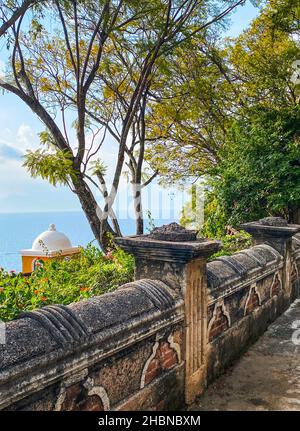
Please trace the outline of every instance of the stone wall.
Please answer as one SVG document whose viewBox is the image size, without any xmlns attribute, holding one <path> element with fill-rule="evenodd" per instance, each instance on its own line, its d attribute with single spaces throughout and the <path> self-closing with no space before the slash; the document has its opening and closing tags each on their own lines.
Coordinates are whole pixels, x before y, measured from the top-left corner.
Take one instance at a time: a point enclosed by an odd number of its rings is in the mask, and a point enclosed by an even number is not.
<svg viewBox="0 0 300 431">
<path fill-rule="evenodd" d="M 233 359 L 239 356 L 242 350 L 255 340 L 284 309 L 284 289 L 282 281 L 283 259 L 278 252 L 267 245 L 260 245 L 231 256 L 220 258 L 208 264 L 208 287 L 209 293 L 208 314 L 209 362 L 209 370 L 208 375 L 211 380 L 231 363 Z"/>
<path fill-rule="evenodd" d="M 179 242 L 167 240 L 150 238 L 146 236 L 121 239 L 120 246 L 136 255 L 136 281 L 123 286 L 114 292 L 66 306 L 50 306 L 24 315 L 6 325 L 6 345 L 0 347 L 0 410 L 153 410 L 178 409 L 191 402 L 205 389 L 206 385 L 236 359 L 299 294 L 300 248 L 300 235 L 294 235 L 300 227 L 267 228 L 267 241 L 257 240 L 254 232 L 254 246 L 232 256 L 221 257 L 206 264 L 206 258 L 220 247 L 217 242 L 201 240 Z M 272 243 L 272 235 L 276 235 L 276 241 Z"/>
<path fill-rule="evenodd" d="M 160 281 L 144 280 L 124 285 L 115 292 L 64 307 L 62 306 L 46 307 L 38 311 L 27 313 L 19 319 L 8 324 L 6 333 L 7 343 L 5 347 L 0 348 L 0 408 L 12 410 L 93 410 L 128 409 L 132 410 L 174 408 L 184 403 L 184 373 L 182 353 L 184 316 L 182 299 Z"/>
<path fill-rule="evenodd" d="M 299 296 L 300 284 L 299 274 L 300 266 L 300 234 L 293 236 L 292 245 L 291 261 L 286 261 L 282 255 L 274 248 L 266 244 L 257 245 L 249 249 L 230 256 L 221 257 L 207 264 L 208 289 L 208 349 L 207 353 L 208 361 L 208 382 L 212 380 L 245 351 L 249 345 L 255 341 L 280 314 Z M 286 270 L 289 275 L 289 281 L 286 276 Z"/>
<path fill-rule="evenodd" d="M 293 301 L 300 296 L 300 234 L 298 234 L 293 237 L 292 244 L 292 252 L 291 273 L 291 285 L 292 283 L 291 301 Z"/>
</svg>

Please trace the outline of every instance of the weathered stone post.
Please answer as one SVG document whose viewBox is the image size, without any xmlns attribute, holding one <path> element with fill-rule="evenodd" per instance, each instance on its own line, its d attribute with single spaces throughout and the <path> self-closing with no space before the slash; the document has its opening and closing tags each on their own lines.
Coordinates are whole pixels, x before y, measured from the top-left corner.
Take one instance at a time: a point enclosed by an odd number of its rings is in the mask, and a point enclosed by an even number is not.
<svg viewBox="0 0 300 431">
<path fill-rule="evenodd" d="M 161 280 L 182 295 L 185 305 L 185 399 L 188 404 L 194 401 L 195 397 L 202 392 L 206 384 L 207 317 L 207 289 L 206 266 L 207 258 L 220 248 L 220 242 L 206 239 L 197 239 L 197 232 L 187 230 L 175 223 L 156 228 L 148 235 L 135 236 L 116 239 L 119 246 L 135 256 L 136 264 L 136 280 L 145 278 Z"/>
<path fill-rule="evenodd" d="M 284 266 L 282 280 L 285 299 L 285 308 L 289 305 L 291 299 L 292 289 L 292 282 L 291 278 L 293 261 L 292 260 L 292 238 L 296 233 L 300 232 L 300 225 L 288 224 L 285 219 L 278 217 L 266 217 L 258 221 L 242 224 L 241 227 L 252 235 L 254 243 L 254 245 L 265 244 L 269 245 L 278 251 L 282 256 L 284 260 Z"/>
</svg>

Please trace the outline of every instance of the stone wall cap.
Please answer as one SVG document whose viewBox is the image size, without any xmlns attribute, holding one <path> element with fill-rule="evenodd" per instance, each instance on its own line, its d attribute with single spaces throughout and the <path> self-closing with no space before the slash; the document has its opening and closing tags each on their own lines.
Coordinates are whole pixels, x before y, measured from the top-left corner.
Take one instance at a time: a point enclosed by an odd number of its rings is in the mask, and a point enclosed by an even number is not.
<svg viewBox="0 0 300 431">
<path fill-rule="evenodd" d="M 259 220 L 259 222 L 260 224 L 265 226 L 286 227 L 288 226 L 288 224 L 287 220 L 286 220 L 281 217 L 266 217 Z"/>
<path fill-rule="evenodd" d="M 121 237 L 117 237 L 116 239 L 118 243 L 127 243 L 136 244 L 141 243 L 142 246 L 147 246 L 147 244 L 155 246 L 155 245 L 160 246 L 164 244 L 173 248 L 191 248 L 195 249 L 206 248 L 216 244 L 221 242 L 220 241 L 203 238 L 195 239 L 197 240 L 183 241 L 175 241 L 161 240 L 154 238 L 149 235 L 132 235 L 134 236 Z"/>
<path fill-rule="evenodd" d="M 281 255 L 269 245 L 261 244 L 241 251 L 229 256 L 222 256 L 208 263 L 207 267 L 208 285 L 209 289 L 216 289 L 230 286 L 237 285 L 252 277 L 266 272 L 270 266 L 278 265 L 282 260 Z"/>
<path fill-rule="evenodd" d="M 219 250 L 223 244 L 219 241 L 207 239 L 197 239 L 194 241 L 173 241 L 159 240 L 148 236 L 150 235 L 136 235 L 122 238 L 116 238 L 115 241 L 121 248 L 139 258 L 144 258 L 150 260 L 174 261 L 187 262 L 199 257 L 207 257 Z"/>
<path fill-rule="evenodd" d="M 241 224 L 241 228 L 250 233 L 251 234 L 256 234 L 262 235 L 260 234 L 279 237 L 289 237 L 294 235 L 300 231 L 300 225 L 292 224 L 286 224 L 281 220 L 285 219 L 276 218 L 268 218 L 262 219 L 258 221 L 250 222 Z"/>
</svg>

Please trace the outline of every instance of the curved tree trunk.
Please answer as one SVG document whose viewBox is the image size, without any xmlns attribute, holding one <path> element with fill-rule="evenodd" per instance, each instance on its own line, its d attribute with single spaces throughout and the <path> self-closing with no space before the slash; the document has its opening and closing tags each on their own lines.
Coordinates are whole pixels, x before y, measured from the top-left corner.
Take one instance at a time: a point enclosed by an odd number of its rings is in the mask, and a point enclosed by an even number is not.
<svg viewBox="0 0 300 431">
<path fill-rule="evenodd" d="M 111 246 L 111 237 L 115 237 L 116 234 L 106 219 L 102 221 L 100 219 L 98 213 L 99 208 L 97 203 L 92 192 L 84 180 L 81 174 L 73 182 L 74 190 L 78 197 L 82 208 L 87 218 L 93 233 L 101 248 L 105 253 Z"/>
</svg>

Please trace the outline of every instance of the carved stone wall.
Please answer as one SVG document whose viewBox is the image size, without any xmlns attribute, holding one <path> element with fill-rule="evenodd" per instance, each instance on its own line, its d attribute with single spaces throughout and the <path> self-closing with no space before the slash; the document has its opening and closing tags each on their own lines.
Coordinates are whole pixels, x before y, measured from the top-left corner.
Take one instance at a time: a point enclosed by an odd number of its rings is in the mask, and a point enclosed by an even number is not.
<svg viewBox="0 0 300 431">
<path fill-rule="evenodd" d="M 264 332 L 270 323 L 276 319 L 299 294 L 299 275 L 298 270 L 300 262 L 300 239 L 293 237 L 293 250 L 291 254 L 292 265 L 275 249 L 269 245 L 261 244 L 228 257 L 222 257 L 207 264 L 209 298 L 208 303 L 208 343 L 207 347 L 208 357 L 208 381 L 212 380 L 217 376 L 235 359 L 240 356 L 253 341 Z M 293 294 L 289 291 L 288 303 L 287 300 L 287 291 L 284 284 L 290 277 Z M 289 271 L 288 278 L 285 272 Z"/>
<path fill-rule="evenodd" d="M 115 292 L 68 306 L 46 307 L 37 311 L 26 313 L 19 319 L 11 322 L 7 325 L 7 345 L 0 347 L 0 408 L 6 410 L 66 410 L 81 411 L 90 410 L 99 411 L 125 409 L 156 409 L 163 406 L 168 409 L 177 408 L 184 404 L 184 369 L 182 357 L 183 344 L 184 311 L 182 299 L 165 284 L 157 280 L 141 280 L 123 286 Z"/>
<path fill-rule="evenodd" d="M 281 245 L 278 249 L 266 244 L 260 244 L 231 256 L 221 257 L 207 264 L 205 259 L 216 247 L 216 243 L 197 240 L 193 243 L 173 244 L 164 243 L 159 253 L 159 245 L 149 240 L 145 249 L 134 239 L 138 251 L 137 266 L 137 281 L 124 285 L 114 292 L 66 306 L 49 306 L 33 312 L 25 313 L 18 319 L 6 324 L 6 345 L 0 345 L 0 410 L 70 410 L 85 411 L 178 409 L 191 402 L 205 389 L 206 385 L 220 373 L 252 343 L 267 327 L 299 295 L 300 253 L 300 234 L 293 237 L 290 249 Z"/>
</svg>

